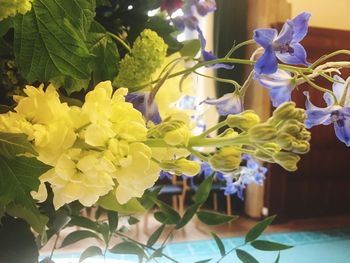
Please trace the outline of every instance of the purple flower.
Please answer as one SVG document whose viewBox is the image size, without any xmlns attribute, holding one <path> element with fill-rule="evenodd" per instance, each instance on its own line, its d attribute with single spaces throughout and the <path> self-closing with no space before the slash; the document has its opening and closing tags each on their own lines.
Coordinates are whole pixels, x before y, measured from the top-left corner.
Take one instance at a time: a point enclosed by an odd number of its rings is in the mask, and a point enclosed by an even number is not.
<svg viewBox="0 0 350 263">
<path fill-rule="evenodd" d="M 193 1 L 196 7 L 198 14 L 200 14 L 202 16 L 206 16 L 208 13 L 213 12 L 216 10 L 216 1 L 214 0 L 197 0 Z"/>
<path fill-rule="evenodd" d="M 335 133 L 339 140 L 346 144 L 349 148 L 350 144 L 350 103 L 349 78 L 346 82 L 339 76 L 335 75 L 334 78 L 333 91 L 336 97 L 337 103 L 329 93 L 324 93 L 324 99 L 328 107 L 322 108 L 318 107 L 312 104 L 310 100 L 309 92 L 304 92 L 307 98 L 306 105 L 306 112 L 307 118 L 304 125 L 308 128 L 318 125 L 328 125 L 332 123 L 334 124 Z"/>
<path fill-rule="evenodd" d="M 135 109 L 139 110 L 142 114 L 146 120 L 149 120 L 156 124 L 158 124 L 161 122 L 161 118 L 158 111 L 158 108 L 154 100 L 151 101 L 149 97 L 149 92 L 135 92 L 131 93 L 126 94 L 126 101 L 132 103 Z"/>
<path fill-rule="evenodd" d="M 206 41 L 204 37 L 203 33 L 199 26 L 197 26 L 197 30 L 199 38 L 201 45 L 201 51 L 202 57 L 204 61 L 209 61 L 218 59 L 218 57 L 214 55 L 211 51 L 206 51 L 205 49 L 206 45 Z M 205 66 L 208 67 L 218 69 L 218 68 L 233 69 L 234 67 L 233 65 L 229 65 L 221 63 L 216 63 L 218 64 L 213 64 Z"/>
<path fill-rule="evenodd" d="M 269 89 L 270 96 L 273 106 L 276 107 L 285 102 L 291 100 L 291 94 L 296 85 L 294 80 L 290 73 L 283 70 L 279 69 L 274 73 L 269 75 L 263 74 L 257 76 L 259 83 L 264 87 Z"/>
<path fill-rule="evenodd" d="M 304 38 L 307 33 L 308 27 L 308 22 L 311 15 L 309 13 L 303 12 L 293 19 L 286 22 L 278 35 L 277 29 L 256 29 L 254 32 L 254 40 L 265 49 L 264 54 L 260 57 L 255 65 L 255 70 L 257 74 L 271 74 L 276 72 L 278 65 L 277 58 L 287 64 L 299 64 L 308 65 L 306 58 L 306 52 L 302 45 L 299 42 Z"/>
<path fill-rule="evenodd" d="M 171 180 L 173 176 L 171 173 L 161 170 L 160 173 L 159 179 L 162 180 L 167 179 Z"/>
<path fill-rule="evenodd" d="M 236 194 L 241 199 L 243 199 L 243 192 L 247 185 L 254 183 L 260 185 L 262 185 L 264 178 L 265 180 L 265 175 L 267 171 L 267 168 L 261 166 L 257 160 L 246 154 L 243 154 L 241 159 L 246 161 L 246 166 L 242 166 L 236 171 L 232 173 L 224 175 L 226 182 L 226 186 L 222 187 L 225 195 Z"/>
<path fill-rule="evenodd" d="M 243 104 L 242 97 L 234 93 L 228 93 L 217 99 L 207 99 L 202 102 L 211 105 L 215 105 L 219 114 L 225 116 L 231 114 L 235 114 L 239 113 L 243 111 Z"/>
</svg>

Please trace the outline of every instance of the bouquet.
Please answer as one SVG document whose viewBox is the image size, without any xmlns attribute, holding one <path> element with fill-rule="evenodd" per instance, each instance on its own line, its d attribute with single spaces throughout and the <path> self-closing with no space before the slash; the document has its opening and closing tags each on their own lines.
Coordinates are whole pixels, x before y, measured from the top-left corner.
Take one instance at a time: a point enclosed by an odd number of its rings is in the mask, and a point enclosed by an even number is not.
<svg viewBox="0 0 350 263">
<path fill-rule="evenodd" d="M 316 125 L 333 125 L 338 139 L 350 147 L 349 77 L 341 76 L 340 69 L 350 67 L 349 61 L 329 62 L 331 58 L 339 54 L 350 54 L 349 50 L 341 50 L 324 56 L 311 64 L 307 61 L 307 54 L 300 42 L 307 33 L 310 14 L 305 12 L 286 22 L 280 32 L 271 28 L 255 29 L 253 39 L 234 45 L 222 59 L 206 49 L 206 42 L 198 18 L 216 10 L 215 0 L 44 0 L 1 0 L 0 21 L 0 64 L 1 84 L 0 147 L 0 262 L 38 262 L 40 248 L 52 239 L 56 240 L 51 254 L 39 262 L 55 262 L 52 256 L 55 248 L 67 246 L 86 238 L 95 238 L 101 241 L 102 246 L 91 246 L 83 249 L 79 263 L 96 254 L 105 258 L 108 253 L 136 255 L 140 262 L 165 258 L 173 262 L 180 262 L 164 253 L 164 249 L 173 232 L 182 228 L 195 216 L 205 224 L 212 225 L 230 222 L 238 217 L 206 211 L 201 208 L 209 196 L 213 179 L 220 180 L 225 194 L 243 198 L 245 186 L 252 183 L 262 184 L 266 171 L 262 163 L 275 163 L 290 171 L 296 171 L 300 156 L 309 152 L 311 133 L 307 130 Z M 157 197 L 162 188 L 154 185 L 160 177 L 182 176 L 190 180 L 201 175 L 206 177 L 196 188 L 192 203 L 182 214 Z M 291 247 L 286 245 L 257 239 L 275 217 L 267 217 L 248 232 L 242 245 L 228 251 L 219 237 L 212 233 L 221 255 L 217 262 L 234 252 L 242 262 L 256 262 L 253 256 L 239 247 L 250 244 L 257 250 L 280 251 Z M 270 118 L 263 122 L 254 110 L 244 108 L 244 96 L 253 79 L 269 90 L 274 109 Z M 132 239 L 119 219 L 127 217 L 129 225 L 139 223 L 134 214 L 146 212 L 154 207 L 158 208 L 154 215 L 160 226 L 149 238 L 147 243 Z M 217 98 L 208 98 L 199 102 L 195 100 L 196 89 L 202 88 L 191 85 L 194 75 L 233 85 L 234 91 Z M 244 83 L 203 74 L 197 70 L 203 67 L 217 69 L 234 70 L 235 63 L 251 66 L 251 72 Z M 291 98 L 298 85 L 304 84 L 323 93 L 327 107 L 321 108 L 312 104 L 309 93 L 305 92 L 305 109 L 298 108 Z M 216 108 L 222 119 L 215 126 L 205 127 L 201 119 L 203 114 L 197 110 L 198 104 Z M 239 59 L 234 56 L 238 49 L 255 43 L 258 47 L 249 59 Z M 181 42 L 176 37 L 184 30 L 192 31 L 198 37 Z M 318 78 L 326 78 L 334 88 L 321 87 L 314 82 Z M 80 227 L 60 240 L 60 231 L 71 226 Z M 95 208 L 95 217 L 83 215 L 82 211 Z M 160 242 L 161 234 L 169 229 L 167 237 Z"/>
</svg>

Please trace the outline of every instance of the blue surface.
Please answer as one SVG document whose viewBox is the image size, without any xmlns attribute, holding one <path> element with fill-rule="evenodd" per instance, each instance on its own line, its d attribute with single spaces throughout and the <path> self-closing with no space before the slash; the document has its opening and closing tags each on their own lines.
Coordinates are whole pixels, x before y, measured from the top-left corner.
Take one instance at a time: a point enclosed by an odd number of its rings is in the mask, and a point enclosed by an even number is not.
<svg viewBox="0 0 350 263">
<path fill-rule="evenodd" d="M 268 234 L 264 235 L 259 238 L 294 246 L 292 249 L 286 250 L 281 252 L 280 261 L 282 263 L 346 263 L 350 262 L 350 226 L 349 228 L 335 229 L 316 231 L 293 232 Z M 200 260 L 212 258 L 212 262 L 216 262 L 220 257 L 218 248 L 213 240 L 204 240 L 202 241 L 182 242 L 169 244 L 164 250 L 164 253 L 174 258 L 182 263 L 192 263 Z M 262 263 L 274 262 L 277 256 L 277 252 L 270 252 L 258 251 L 249 246 L 245 246 L 241 248 L 248 252 L 258 259 Z M 222 239 L 227 251 L 243 243 L 244 237 L 235 237 L 233 238 L 226 238 Z M 133 262 L 138 262 L 136 257 L 128 255 L 114 255 L 110 254 L 108 258 L 127 260 Z M 221 263 L 236 262 L 240 262 L 234 252 L 222 259 Z M 80 257 L 76 253 L 69 255 L 55 255 L 57 259 L 65 257 L 68 258 Z M 160 263 L 167 263 L 171 261 L 164 259 L 156 259 Z"/>
</svg>

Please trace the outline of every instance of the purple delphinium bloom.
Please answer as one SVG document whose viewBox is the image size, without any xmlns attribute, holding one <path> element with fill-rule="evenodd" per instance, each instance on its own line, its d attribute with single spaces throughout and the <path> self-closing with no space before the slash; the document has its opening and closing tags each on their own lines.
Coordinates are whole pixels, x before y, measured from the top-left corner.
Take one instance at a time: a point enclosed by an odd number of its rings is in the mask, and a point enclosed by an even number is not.
<svg viewBox="0 0 350 263">
<path fill-rule="evenodd" d="M 309 13 L 303 12 L 291 20 L 287 20 L 279 34 L 276 29 L 267 28 L 261 29 L 255 29 L 253 39 L 266 50 L 264 54 L 260 57 L 255 65 L 255 70 L 257 74 L 271 74 L 276 72 L 278 65 L 277 58 L 284 63 L 289 64 L 299 64 L 308 65 L 306 58 L 306 52 L 302 45 L 299 42 L 304 38 L 307 33 L 308 27 L 308 22 L 311 15 Z"/>
<path fill-rule="evenodd" d="M 158 108 L 154 100 L 153 101 L 149 101 L 149 92 L 135 92 L 131 93 L 128 93 L 125 98 L 127 102 L 129 102 L 133 104 L 134 108 L 140 111 L 146 120 L 152 121 L 153 123 L 158 124 L 161 122 L 161 118 L 158 111 Z"/>
<path fill-rule="evenodd" d="M 335 75 L 334 77 L 333 91 L 337 100 L 337 104 L 334 100 L 332 96 L 328 93 L 324 93 L 324 99 L 328 107 L 322 108 L 318 107 L 312 104 L 310 100 L 309 92 L 304 92 L 307 98 L 306 105 L 306 114 L 307 118 L 304 125 L 308 128 L 318 125 L 328 125 L 332 123 L 334 124 L 335 133 L 339 140 L 346 144 L 349 148 L 350 144 L 350 97 L 349 78 L 346 82 L 339 76 Z"/>
<path fill-rule="evenodd" d="M 231 114 L 235 114 L 239 113 L 243 111 L 243 104 L 242 97 L 234 93 L 228 93 L 217 99 L 207 99 L 202 102 L 211 105 L 215 105 L 219 114 L 223 116 L 225 116 Z"/>
<path fill-rule="evenodd" d="M 177 28 L 182 31 L 186 28 L 190 29 L 191 30 L 196 30 L 198 23 L 199 22 L 197 17 L 196 16 L 196 11 L 200 16 L 204 16 L 211 12 L 215 11 L 216 9 L 216 4 L 215 0 L 187 0 L 183 6 L 182 7 L 183 14 L 182 16 L 178 16 L 172 19 L 172 21 Z"/>
<path fill-rule="evenodd" d="M 214 55 L 211 51 L 206 51 L 205 49 L 206 45 L 206 41 L 204 37 L 203 33 L 199 26 L 197 26 L 197 30 L 199 38 L 201 45 L 201 51 L 202 57 L 204 61 L 209 61 L 218 59 L 218 57 Z M 214 69 L 223 68 L 228 69 L 232 69 L 235 67 L 232 65 L 230 65 L 222 63 L 218 63 L 214 64 L 208 65 L 205 67 L 216 68 Z"/>
<path fill-rule="evenodd" d="M 257 77 L 260 84 L 269 90 L 271 100 L 274 107 L 278 107 L 279 105 L 283 103 L 291 100 L 291 94 L 296 85 L 295 81 L 290 73 L 284 70 L 278 69 L 275 73 L 268 75 L 262 74 Z"/>
<path fill-rule="evenodd" d="M 253 158 L 249 155 L 243 154 L 241 159 L 246 161 L 246 166 L 243 166 L 233 173 L 224 175 L 226 182 L 226 186 L 222 187 L 225 195 L 237 194 L 240 199 L 243 199 L 243 193 L 246 186 L 252 183 L 259 184 L 257 185 L 262 185 L 264 178 L 265 180 L 265 175 L 267 171 L 267 168 L 261 166 L 257 160 Z"/>
</svg>

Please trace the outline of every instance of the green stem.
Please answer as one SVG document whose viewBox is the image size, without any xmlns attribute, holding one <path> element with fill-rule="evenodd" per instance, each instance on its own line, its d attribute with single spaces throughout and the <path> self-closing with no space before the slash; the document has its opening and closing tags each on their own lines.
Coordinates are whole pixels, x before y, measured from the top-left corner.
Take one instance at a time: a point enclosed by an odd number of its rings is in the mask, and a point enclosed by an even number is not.
<svg viewBox="0 0 350 263">
<path fill-rule="evenodd" d="M 255 42 L 252 38 L 251 40 L 248 40 L 241 43 L 237 45 L 234 45 L 231 49 L 227 54 L 225 57 L 225 58 L 229 58 L 235 51 L 244 46 L 247 45 L 255 44 Z"/>
<path fill-rule="evenodd" d="M 122 39 L 118 36 L 110 32 L 107 32 L 107 34 L 113 38 L 123 46 L 127 49 L 128 52 L 131 52 L 131 49 L 129 45 Z"/>
<path fill-rule="evenodd" d="M 210 161 L 208 160 L 210 159 L 206 156 L 205 156 L 199 152 L 190 147 L 188 147 L 187 150 L 194 156 L 206 162 Z"/>
<path fill-rule="evenodd" d="M 227 125 L 226 121 L 222 121 L 220 122 L 215 125 L 211 127 L 207 130 L 202 133 L 203 134 L 198 135 L 198 137 L 204 138 L 208 136 L 211 133 Z"/>
<path fill-rule="evenodd" d="M 314 68 L 330 58 L 336 56 L 336 55 L 345 54 L 350 55 L 350 50 L 340 50 L 333 52 L 327 55 L 325 55 L 321 57 L 313 63 L 310 67 L 311 69 L 315 69 Z"/>
<path fill-rule="evenodd" d="M 233 80 L 221 78 L 216 77 L 203 74 L 198 72 L 199 71 L 194 70 L 194 73 L 200 76 L 211 79 L 215 80 L 219 82 L 231 84 L 236 88 L 234 89 L 238 89 L 240 88 L 240 84 L 237 82 Z"/>
<path fill-rule="evenodd" d="M 246 91 L 250 85 L 251 82 L 253 78 L 255 72 L 256 71 L 252 70 L 246 80 L 243 85 L 239 91 L 239 93 L 242 97 L 244 96 Z"/>
<path fill-rule="evenodd" d="M 224 254 L 216 263 L 218 263 L 222 261 L 225 257 L 234 251 L 243 246 L 247 244 L 242 244 L 240 245 L 239 245 L 233 248 Z"/>
<path fill-rule="evenodd" d="M 246 135 L 240 135 L 233 137 L 224 137 L 208 138 L 194 137 L 190 138 L 189 144 L 187 144 L 191 147 L 217 147 L 230 146 L 235 145 L 250 144 L 249 139 L 249 135 L 245 134 Z"/>
<path fill-rule="evenodd" d="M 329 93 L 333 98 L 335 103 L 338 104 L 337 98 L 336 98 L 335 94 L 331 91 L 316 84 L 309 79 L 303 72 L 299 72 L 299 73 L 306 81 L 309 85 L 318 90 L 325 93 Z"/>
</svg>

